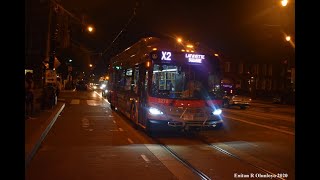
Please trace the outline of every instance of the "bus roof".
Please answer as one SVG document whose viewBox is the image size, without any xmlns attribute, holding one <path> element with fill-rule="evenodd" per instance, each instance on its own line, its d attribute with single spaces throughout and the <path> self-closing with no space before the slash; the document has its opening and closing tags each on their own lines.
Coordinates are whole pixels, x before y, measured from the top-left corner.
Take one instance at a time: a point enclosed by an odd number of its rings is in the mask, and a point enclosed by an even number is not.
<svg viewBox="0 0 320 180">
<path fill-rule="evenodd" d="M 133 65 L 141 63 L 146 61 L 149 59 L 149 55 L 151 52 L 156 50 L 161 51 L 172 51 L 181 52 L 181 50 L 186 48 L 182 44 L 177 42 L 176 39 L 172 38 L 161 38 L 161 39 L 157 37 L 147 37 L 141 39 L 137 42 L 131 46 L 126 49 L 122 52 L 111 58 L 111 62 L 112 66 L 127 66 L 132 67 Z M 202 49 L 201 53 L 209 53 L 209 51 L 204 52 Z M 199 53 L 199 50 L 197 50 L 197 53 Z"/>
</svg>

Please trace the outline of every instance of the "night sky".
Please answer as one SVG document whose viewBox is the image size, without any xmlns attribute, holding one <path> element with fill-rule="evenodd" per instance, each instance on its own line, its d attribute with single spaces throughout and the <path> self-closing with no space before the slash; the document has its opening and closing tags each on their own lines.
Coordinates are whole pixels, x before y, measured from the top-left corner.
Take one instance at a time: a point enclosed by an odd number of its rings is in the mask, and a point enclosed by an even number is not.
<svg viewBox="0 0 320 180">
<path fill-rule="evenodd" d="M 122 0 L 113 1 L 103 0 L 77 1 L 79 0 L 62 0 L 61 5 L 78 17 L 84 16 L 86 22 L 94 25 L 96 29 L 94 33 L 85 35 L 74 32 L 73 37 L 76 41 L 78 38 L 85 42 L 87 48 L 96 52 L 104 52 L 103 56 L 107 59 L 120 52 L 134 43 L 143 37 L 151 35 L 162 35 L 174 37 L 179 36 L 186 40 L 193 42 L 199 42 L 218 52 L 221 56 L 226 58 L 256 61 L 264 60 L 268 61 L 273 60 L 277 61 L 287 55 L 290 48 L 289 42 L 285 42 L 281 30 L 290 34 L 294 42 L 294 30 L 295 20 L 294 13 L 295 5 L 294 1 L 289 1 L 288 7 L 281 7 L 280 0 L 240 0 L 184 1 L 176 0 L 172 1 L 158 0 L 142 0 L 138 1 Z"/>
</svg>

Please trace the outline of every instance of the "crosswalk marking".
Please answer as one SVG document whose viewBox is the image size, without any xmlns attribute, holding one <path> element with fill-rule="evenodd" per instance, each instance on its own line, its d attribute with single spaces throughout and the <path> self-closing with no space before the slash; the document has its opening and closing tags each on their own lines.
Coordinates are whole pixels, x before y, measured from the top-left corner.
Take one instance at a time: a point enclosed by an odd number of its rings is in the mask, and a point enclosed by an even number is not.
<svg viewBox="0 0 320 180">
<path fill-rule="evenodd" d="M 70 104 L 80 104 L 80 100 L 78 99 L 72 99 Z"/>
<path fill-rule="evenodd" d="M 87 104 L 91 106 L 97 106 L 101 105 L 101 102 L 100 101 L 92 100 L 87 100 Z"/>
<path fill-rule="evenodd" d="M 93 100 L 86 100 L 86 103 L 90 106 L 98 106 L 102 105 L 101 101 Z M 71 104 L 80 104 L 80 99 L 72 99 L 70 103 Z"/>
</svg>

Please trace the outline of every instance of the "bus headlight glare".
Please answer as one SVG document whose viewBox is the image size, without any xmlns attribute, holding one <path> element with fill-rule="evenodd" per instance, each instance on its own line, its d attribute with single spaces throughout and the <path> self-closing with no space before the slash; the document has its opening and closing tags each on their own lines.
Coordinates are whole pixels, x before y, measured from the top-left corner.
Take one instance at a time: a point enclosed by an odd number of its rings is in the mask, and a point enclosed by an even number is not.
<svg viewBox="0 0 320 180">
<path fill-rule="evenodd" d="M 216 109 L 212 112 L 214 116 L 215 115 L 219 115 L 223 112 L 222 111 L 221 109 Z"/>
<path fill-rule="evenodd" d="M 104 89 L 106 86 L 107 85 L 103 84 L 100 86 L 100 89 Z"/>
<path fill-rule="evenodd" d="M 149 113 L 153 115 L 158 115 L 163 114 L 163 112 L 156 108 L 150 107 L 149 109 Z"/>
</svg>

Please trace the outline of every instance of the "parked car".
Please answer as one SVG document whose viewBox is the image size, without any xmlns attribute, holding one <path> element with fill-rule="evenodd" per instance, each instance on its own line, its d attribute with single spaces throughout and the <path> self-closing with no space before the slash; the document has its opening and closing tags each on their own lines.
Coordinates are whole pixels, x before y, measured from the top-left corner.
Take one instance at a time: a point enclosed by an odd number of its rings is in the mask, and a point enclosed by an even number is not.
<svg viewBox="0 0 320 180">
<path fill-rule="evenodd" d="M 232 107 L 233 106 L 237 106 L 241 108 L 239 109 L 246 109 L 250 104 L 252 100 L 250 96 L 246 93 L 244 91 L 238 90 L 233 90 L 235 91 L 227 92 L 223 97 L 223 107 L 228 108 Z"/>
<path fill-rule="evenodd" d="M 283 101 L 281 96 L 279 95 L 277 95 L 272 98 L 272 103 L 277 104 L 281 104 Z"/>
<path fill-rule="evenodd" d="M 77 82 L 76 86 L 76 90 L 81 91 L 87 91 L 88 87 L 86 82 L 82 80 L 81 80 Z"/>
</svg>

